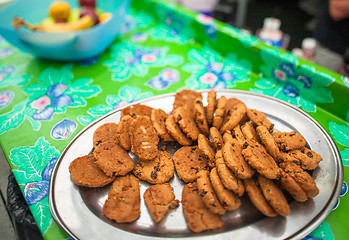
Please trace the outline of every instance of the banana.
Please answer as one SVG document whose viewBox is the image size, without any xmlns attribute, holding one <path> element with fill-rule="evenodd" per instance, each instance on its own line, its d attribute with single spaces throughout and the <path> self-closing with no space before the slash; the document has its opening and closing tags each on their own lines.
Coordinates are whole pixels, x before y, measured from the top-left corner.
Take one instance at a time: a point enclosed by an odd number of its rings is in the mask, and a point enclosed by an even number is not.
<svg viewBox="0 0 349 240">
<path fill-rule="evenodd" d="M 22 18 L 18 17 L 14 18 L 12 21 L 13 26 L 18 30 L 19 29 L 23 26 L 28 28 L 28 29 L 33 31 L 52 32 L 67 32 L 81 30 L 86 29 L 92 27 L 95 23 L 94 19 L 89 15 L 86 15 L 74 22 L 68 23 L 58 23 L 47 25 L 32 25 L 23 20 Z"/>
</svg>

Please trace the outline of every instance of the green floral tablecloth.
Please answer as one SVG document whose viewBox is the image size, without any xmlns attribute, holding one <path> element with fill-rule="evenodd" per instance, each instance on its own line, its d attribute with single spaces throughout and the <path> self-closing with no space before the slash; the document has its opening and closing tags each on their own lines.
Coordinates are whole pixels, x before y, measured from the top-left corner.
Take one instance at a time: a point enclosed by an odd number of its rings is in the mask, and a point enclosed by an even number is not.
<svg viewBox="0 0 349 240">
<path fill-rule="evenodd" d="M 63 239 L 68 237 L 55 223 L 51 217 L 48 205 L 48 193 L 50 176 L 53 166 L 68 143 L 83 127 L 99 117 L 112 110 L 141 99 L 160 94 L 178 91 L 183 88 L 192 89 L 238 89 L 261 93 L 279 98 L 299 107 L 315 118 L 334 139 L 342 158 L 344 169 L 344 179 L 342 191 L 336 205 L 324 222 L 305 239 L 346 239 L 349 227 L 349 200 L 347 192 L 349 157 L 349 79 L 298 58 L 288 52 L 269 47 L 262 43 L 255 37 L 204 15 L 197 14 L 174 4 L 159 0 L 143 0 L 133 2 L 122 28 L 122 35 L 100 56 L 83 61 L 71 63 L 40 60 L 15 48 L 0 37 L 0 143 L 24 196 L 45 239 Z"/>
</svg>

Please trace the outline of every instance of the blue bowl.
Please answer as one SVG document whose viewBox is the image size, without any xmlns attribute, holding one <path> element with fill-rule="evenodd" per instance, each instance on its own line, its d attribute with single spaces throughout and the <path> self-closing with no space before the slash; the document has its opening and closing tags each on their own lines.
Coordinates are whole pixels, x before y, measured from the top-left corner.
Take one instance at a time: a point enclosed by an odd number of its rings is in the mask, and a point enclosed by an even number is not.
<svg viewBox="0 0 349 240">
<path fill-rule="evenodd" d="M 112 13 L 112 18 L 106 22 L 97 25 L 89 29 L 80 31 L 61 33 L 34 32 L 24 28 L 16 30 L 11 23 L 12 19 L 19 16 L 31 23 L 39 23 L 48 16 L 48 11 L 49 7 L 54 0 L 18 0 L 5 6 L 0 12 L 0 35 L 13 45 L 38 57 L 48 59 L 66 61 L 77 61 L 93 57 L 100 54 L 110 45 L 120 32 L 122 24 L 126 16 L 126 11 L 128 7 L 130 0 L 101 0 L 97 1 L 97 7 L 104 12 L 108 12 Z M 69 3 L 72 9 L 79 7 L 78 0 L 64 0 Z"/>
</svg>

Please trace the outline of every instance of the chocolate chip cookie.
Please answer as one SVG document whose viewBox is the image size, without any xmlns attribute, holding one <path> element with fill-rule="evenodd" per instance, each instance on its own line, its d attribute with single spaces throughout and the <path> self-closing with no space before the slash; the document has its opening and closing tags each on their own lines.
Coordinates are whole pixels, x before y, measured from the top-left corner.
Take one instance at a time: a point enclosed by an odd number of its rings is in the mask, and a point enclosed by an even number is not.
<svg viewBox="0 0 349 240">
<path fill-rule="evenodd" d="M 141 180 L 146 181 L 152 184 L 159 184 L 164 183 L 168 181 L 173 177 L 175 169 L 174 170 L 174 165 L 170 154 L 165 151 L 159 151 L 159 155 L 151 161 L 145 160 L 138 160 L 138 161 L 133 171 L 134 175 Z"/>
</svg>

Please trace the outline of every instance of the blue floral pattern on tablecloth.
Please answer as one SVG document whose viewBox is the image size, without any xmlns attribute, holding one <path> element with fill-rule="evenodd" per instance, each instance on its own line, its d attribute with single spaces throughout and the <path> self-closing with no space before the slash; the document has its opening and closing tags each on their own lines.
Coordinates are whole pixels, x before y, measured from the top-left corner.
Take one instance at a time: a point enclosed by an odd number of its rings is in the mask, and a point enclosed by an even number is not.
<svg viewBox="0 0 349 240">
<path fill-rule="evenodd" d="M 153 77 L 148 81 L 145 84 L 156 90 L 164 90 L 168 88 L 169 86 L 178 82 L 180 78 L 180 74 L 177 69 L 171 68 L 165 68 L 159 72 L 159 74 Z"/>
<path fill-rule="evenodd" d="M 333 102 L 333 98 L 330 90 L 326 87 L 334 82 L 334 78 L 324 73 L 316 72 L 314 66 L 308 65 L 299 65 L 298 60 L 295 56 L 288 52 L 282 53 L 273 49 L 261 49 L 261 56 L 265 64 L 261 65 L 260 69 L 264 77 L 259 80 L 255 83 L 256 88 L 251 88 L 251 90 L 281 99 L 307 111 L 316 112 L 316 103 L 326 103 Z"/>
<path fill-rule="evenodd" d="M 11 163 L 19 168 L 13 170 L 13 172 L 27 202 L 31 210 L 39 228 L 43 232 L 45 232 L 52 220 L 48 204 L 48 200 L 49 182 L 53 167 L 60 154 L 44 137 L 40 137 L 35 144 L 35 146 L 24 146 L 15 148 L 11 150 L 10 155 Z"/>
<path fill-rule="evenodd" d="M 108 95 L 106 99 L 106 104 L 102 104 L 91 107 L 88 111 L 89 116 L 83 115 L 78 116 L 78 121 L 83 125 L 87 125 L 99 117 L 115 109 L 122 108 L 131 103 L 153 96 L 152 92 L 141 92 L 140 88 L 125 85 L 120 88 L 117 95 Z"/>
<path fill-rule="evenodd" d="M 20 66 L 14 66 L 0 65 L 0 88 L 2 88 L 10 86 L 21 86 L 27 84 L 30 80 L 31 76 L 26 74 L 18 74 L 20 71 L 22 67 Z"/>
<path fill-rule="evenodd" d="M 13 107 L 12 111 L 6 113 L 0 116 L 0 134 L 19 127 L 25 120 L 29 120 L 34 130 L 37 131 L 41 128 L 41 122 L 52 120 L 54 114 L 58 114 L 65 113 L 68 107 L 77 107 L 86 106 L 86 102 L 85 98 L 91 98 L 101 92 L 100 86 L 90 85 L 93 79 L 87 78 L 80 78 L 73 81 L 73 74 L 71 71 L 71 65 L 65 65 L 60 69 L 48 68 L 41 72 L 38 78 L 39 83 L 34 83 L 23 88 L 24 92 L 29 95 L 28 99 L 24 100 Z"/>
<path fill-rule="evenodd" d="M 112 46 L 111 59 L 104 61 L 103 63 L 112 73 L 112 79 L 116 81 L 124 81 L 128 80 L 132 75 L 136 76 L 143 77 L 147 75 L 150 68 L 155 67 L 176 66 L 180 65 L 183 61 L 183 57 L 180 55 L 174 53 L 170 54 L 168 53 L 169 49 L 168 47 L 144 47 L 133 44 L 125 41 L 121 43 L 117 43 Z"/>
<path fill-rule="evenodd" d="M 188 56 L 189 62 L 185 64 L 182 68 L 183 71 L 191 73 L 191 75 L 186 81 L 185 88 L 198 89 L 225 89 L 229 88 L 236 87 L 238 82 L 244 82 L 249 81 L 249 76 L 250 70 L 244 68 L 238 65 L 234 62 L 228 58 L 223 59 L 221 55 L 214 51 L 208 48 L 204 48 L 203 50 L 193 49 L 189 49 Z"/>
</svg>

